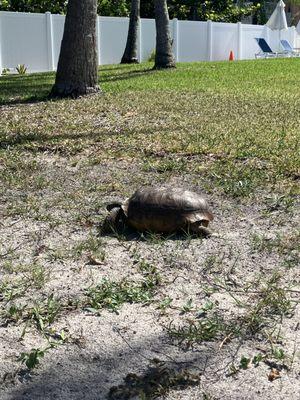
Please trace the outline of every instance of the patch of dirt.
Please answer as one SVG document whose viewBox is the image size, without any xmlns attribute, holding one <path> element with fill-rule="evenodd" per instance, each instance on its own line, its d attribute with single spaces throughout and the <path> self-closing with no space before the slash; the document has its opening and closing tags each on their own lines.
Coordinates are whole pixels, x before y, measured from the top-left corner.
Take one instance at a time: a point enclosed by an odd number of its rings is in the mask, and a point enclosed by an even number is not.
<svg viewBox="0 0 300 400">
<path fill-rule="evenodd" d="M 202 185 L 201 176 L 145 173 L 139 164 L 111 161 L 94 165 L 84 164 L 75 166 L 70 160 L 47 154 L 36 157 L 47 183 L 43 188 L 36 186 L 7 190 L 1 205 L 0 240 L 0 395 L 1 400 L 98 400 L 107 398 L 113 387 L 118 387 L 114 398 L 211 399 L 300 399 L 299 351 L 300 339 L 298 247 L 299 209 L 296 204 L 289 212 L 280 208 L 266 213 L 266 192 L 250 200 L 229 199 L 212 192 L 206 195 L 216 218 L 211 226 L 215 234 L 208 240 L 186 236 L 167 238 L 147 234 L 128 241 L 121 237 L 101 236 L 99 226 L 105 214 L 105 204 L 112 200 L 122 200 L 140 186 L 163 183 L 199 190 Z M 154 285 L 149 301 L 119 304 L 114 313 L 106 308 L 93 311 L 86 301 L 87 289 L 96 287 L 105 278 L 116 283 L 125 279 L 134 286 L 147 280 L 152 265 L 160 278 Z M 150 382 L 154 362 L 158 363 L 169 376 L 152 391 L 143 391 L 143 382 Z M 23 353 L 30 353 L 34 349 L 46 349 L 36 368 L 29 369 L 17 359 Z M 175 384 L 183 370 L 187 376 L 197 376 L 200 380 L 186 380 L 184 384 Z M 191 338 L 189 329 L 200 326 L 202 330 Z M 25 307 L 19 319 L 12 306 Z M 32 174 L 32 183 L 41 174 L 40 170 Z M 61 305 L 55 314 L 53 298 Z M 135 385 L 129 380 L 135 376 Z"/>
</svg>

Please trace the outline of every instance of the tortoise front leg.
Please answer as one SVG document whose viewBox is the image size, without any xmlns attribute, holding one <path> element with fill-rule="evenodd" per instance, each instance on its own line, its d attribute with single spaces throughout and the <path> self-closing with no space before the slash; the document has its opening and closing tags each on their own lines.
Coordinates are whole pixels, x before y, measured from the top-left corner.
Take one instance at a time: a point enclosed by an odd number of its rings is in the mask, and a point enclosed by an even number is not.
<svg viewBox="0 0 300 400">
<path fill-rule="evenodd" d="M 114 207 L 110 212 L 110 213 L 105 219 L 102 226 L 101 231 L 103 234 L 115 232 L 115 231 L 119 232 L 124 226 L 125 220 L 124 222 L 125 217 L 124 213 L 121 207 Z"/>
</svg>

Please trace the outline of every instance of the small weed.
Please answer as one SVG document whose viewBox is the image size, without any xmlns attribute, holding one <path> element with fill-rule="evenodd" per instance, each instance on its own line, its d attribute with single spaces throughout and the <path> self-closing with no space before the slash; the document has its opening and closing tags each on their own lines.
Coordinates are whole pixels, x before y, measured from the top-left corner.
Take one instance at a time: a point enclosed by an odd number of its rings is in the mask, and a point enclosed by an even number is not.
<svg viewBox="0 0 300 400">
<path fill-rule="evenodd" d="M 141 259 L 139 263 L 138 264 L 138 269 L 142 274 L 144 278 L 143 282 L 143 286 L 151 290 L 161 283 L 161 277 L 157 268 L 151 264 L 142 259 Z"/>
<path fill-rule="evenodd" d="M 23 75 L 26 74 L 27 71 L 27 67 L 23 64 L 19 64 L 16 66 L 16 70 L 19 75 Z"/>
<path fill-rule="evenodd" d="M 262 235 L 254 233 L 251 236 L 251 246 L 253 250 L 261 252 L 265 251 L 270 252 L 274 249 L 273 248 L 277 246 L 277 244 L 275 244 L 274 240 L 263 235 Z"/>
<path fill-rule="evenodd" d="M 45 354 L 50 350 L 56 347 L 65 343 L 67 338 L 66 339 L 65 333 L 64 331 L 60 331 L 56 336 L 54 341 L 48 341 L 48 346 L 43 349 L 37 348 L 33 348 L 28 352 L 22 352 L 18 358 L 17 361 L 22 362 L 20 363 L 25 364 L 28 369 L 31 370 L 35 368 L 39 365 L 42 358 L 44 358 Z"/>
<path fill-rule="evenodd" d="M 213 395 L 206 393 L 202 393 L 202 399 L 200 400 L 217 400 Z"/>
<path fill-rule="evenodd" d="M 1 309 L 0 310 L 0 321 L 2 326 L 6 326 L 11 323 L 16 323 L 22 320 L 23 320 L 26 308 L 26 307 L 27 306 L 18 304 L 12 303 Z"/>
<path fill-rule="evenodd" d="M 214 308 L 215 304 L 213 302 L 209 301 L 204 304 L 204 305 L 199 308 L 201 309 L 197 309 L 197 318 L 205 317 L 209 311 L 210 311 Z"/>
<path fill-rule="evenodd" d="M 31 286 L 35 287 L 36 289 L 40 289 L 44 287 L 45 283 L 48 281 L 50 273 L 42 266 L 38 264 L 33 264 L 28 268 L 28 272 L 29 273 L 25 274 L 25 278 L 27 279 Z"/>
<path fill-rule="evenodd" d="M 2 75 L 7 75 L 10 71 L 10 69 L 8 68 L 3 68 L 1 72 Z"/>
<path fill-rule="evenodd" d="M 238 366 L 233 363 L 229 366 L 229 371 L 228 375 L 230 376 L 235 375 L 243 370 L 246 370 L 252 366 L 257 367 L 260 363 L 261 362 L 265 360 L 267 356 L 260 353 L 259 353 L 251 357 L 242 356 L 240 360 Z"/>
<path fill-rule="evenodd" d="M 50 326 L 53 323 L 60 312 L 62 307 L 60 302 L 56 299 L 52 293 L 47 299 L 42 302 L 37 302 L 32 308 L 28 310 L 27 319 L 34 321 L 37 328 L 40 332 L 44 332 L 46 328 Z"/>
<path fill-rule="evenodd" d="M 7 303 L 13 300 L 22 296 L 26 291 L 29 285 L 22 280 L 17 280 L 13 282 L 8 282 L 7 280 L 3 280 L 0 284 L 0 302 L 4 302 Z"/>
<path fill-rule="evenodd" d="M 184 314 L 190 312 L 194 310 L 193 300 L 190 298 L 181 308 L 181 314 Z"/>
<path fill-rule="evenodd" d="M 104 250 L 101 250 L 96 253 L 98 254 L 88 254 L 87 259 L 88 257 L 88 261 L 87 264 L 90 265 L 99 265 L 103 264 L 104 260 L 105 260 L 106 254 Z"/>
<path fill-rule="evenodd" d="M 25 364 L 28 369 L 31 370 L 37 367 L 39 364 L 42 358 L 44 357 L 45 353 L 49 348 L 48 347 L 42 350 L 38 348 L 34 348 L 29 351 L 31 352 L 24 352 L 18 357 L 17 361 L 19 361 L 24 364 Z"/>
<path fill-rule="evenodd" d="M 260 363 L 260 362 L 264 360 L 266 356 L 260 353 L 256 354 L 252 359 L 252 363 L 256 368 Z"/>
<path fill-rule="evenodd" d="M 96 253 L 100 251 L 102 251 L 103 243 L 102 239 L 101 238 L 90 235 L 88 238 L 80 242 L 73 248 L 72 253 L 76 256 L 80 256 L 84 253 L 86 252 L 91 253 Z"/>
<path fill-rule="evenodd" d="M 285 359 L 286 357 L 286 355 L 283 349 L 282 348 L 274 347 L 272 349 L 272 355 L 274 359 L 281 361 Z"/>
<path fill-rule="evenodd" d="M 188 346 L 191 346 L 195 343 L 200 343 L 206 341 L 210 341 L 217 338 L 224 331 L 226 327 L 224 323 L 217 315 L 213 315 L 213 316 L 202 319 L 199 321 L 188 321 L 187 325 L 177 327 L 172 323 L 167 327 L 167 331 L 171 338 L 175 340 L 180 344 L 184 343 Z"/>
<path fill-rule="evenodd" d="M 148 60 L 146 61 L 151 62 L 155 62 L 156 54 L 156 52 L 154 48 L 149 55 Z"/>
<path fill-rule="evenodd" d="M 168 307 L 170 307 L 172 302 L 173 302 L 173 299 L 168 296 L 166 297 L 162 300 L 161 301 L 158 305 L 157 307 L 161 312 L 165 312 Z"/>
<path fill-rule="evenodd" d="M 251 361 L 251 359 L 244 356 L 240 359 L 240 361 L 239 368 L 242 369 L 246 369 L 248 368 Z"/>
<path fill-rule="evenodd" d="M 229 375 L 234 375 L 242 371 L 242 370 L 246 370 L 252 366 L 255 368 L 262 362 L 271 368 L 275 368 L 279 370 L 284 369 L 288 370 L 289 366 L 282 362 L 289 360 L 282 348 L 274 348 L 271 343 L 271 349 L 263 353 L 265 354 L 259 353 L 252 357 L 248 357 L 242 356 L 238 365 L 231 364 L 229 368 Z M 281 364 L 278 364 L 277 361 L 281 362 Z"/>
<path fill-rule="evenodd" d="M 238 374 L 240 370 L 239 369 L 236 365 L 235 366 L 233 362 L 231 365 L 230 363 L 229 369 L 228 376 L 232 376 Z"/>
</svg>

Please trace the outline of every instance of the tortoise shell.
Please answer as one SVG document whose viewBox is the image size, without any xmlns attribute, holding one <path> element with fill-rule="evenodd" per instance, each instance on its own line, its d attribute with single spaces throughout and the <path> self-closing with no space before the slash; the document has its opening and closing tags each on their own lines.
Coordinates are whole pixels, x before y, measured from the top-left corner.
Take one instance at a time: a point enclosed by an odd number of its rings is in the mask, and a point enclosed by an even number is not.
<svg viewBox="0 0 300 400">
<path fill-rule="evenodd" d="M 182 229 L 188 228 L 194 224 L 198 224 L 206 227 L 209 222 L 213 220 L 213 216 L 205 199 L 197 193 L 180 188 L 143 188 L 135 192 L 122 206 L 124 213 L 127 218 L 127 223 L 134 228 L 140 231 L 165 232 L 173 232 Z"/>
</svg>

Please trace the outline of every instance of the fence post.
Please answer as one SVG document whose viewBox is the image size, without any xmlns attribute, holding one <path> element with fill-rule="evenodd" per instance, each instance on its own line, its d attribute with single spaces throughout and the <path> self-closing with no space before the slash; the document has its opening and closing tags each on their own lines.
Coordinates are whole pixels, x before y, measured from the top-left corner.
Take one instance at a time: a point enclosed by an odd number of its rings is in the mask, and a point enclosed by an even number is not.
<svg viewBox="0 0 300 400">
<path fill-rule="evenodd" d="M 100 54 L 101 48 L 100 37 L 101 39 L 100 30 L 100 16 L 97 16 L 96 25 L 96 33 L 97 47 L 98 65 L 101 65 L 101 59 Z"/>
<path fill-rule="evenodd" d="M 292 28 L 292 45 L 294 48 L 299 46 L 296 45 L 296 36 L 297 32 L 296 31 L 296 27 L 294 26 L 290 27 Z"/>
<path fill-rule="evenodd" d="M 269 29 L 265 24 L 264 29 L 265 39 L 269 45 L 270 40 L 269 39 Z"/>
<path fill-rule="evenodd" d="M 237 25 L 237 55 L 237 59 L 240 60 L 243 58 L 242 55 L 242 26 L 241 22 L 238 22 Z"/>
<path fill-rule="evenodd" d="M 207 61 L 212 61 L 212 56 L 213 38 L 213 31 L 212 22 L 213 21 L 209 20 L 207 22 Z"/>
<path fill-rule="evenodd" d="M 173 50 L 175 61 L 177 62 L 179 58 L 178 45 L 179 29 L 178 20 L 179 19 L 175 18 L 173 20 Z"/>
<path fill-rule="evenodd" d="M 140 17 L 139 21 L 138 30 L 138 59 L 140 64 L 143 61 L 142 58 L 143 44 L 142 39 L 143 41 L 142 32 L 142 20 Z"/>
<path fill-rule="evenodd" d="M 2 13 L 0 10 L 0 76 L 2 73 L 3 66 L 2 61 L 3 63 L 2 56 L 2 32 L 1 23 Z"/>
<path fill-rule="evenodd" d="M 52 16 L 50 12 L 46 12 L 45 14 L 46 20 L 46 33 L 47 47 L 48 63 L 48 67 L 50 71 L 54 71 L 55 69 L 54 63 L 53 44 L 53 33 L 52 20 Z"/>
</svg>

